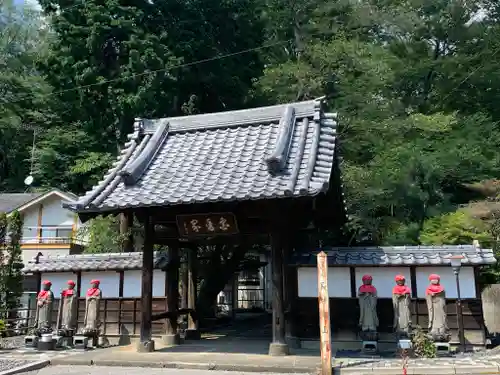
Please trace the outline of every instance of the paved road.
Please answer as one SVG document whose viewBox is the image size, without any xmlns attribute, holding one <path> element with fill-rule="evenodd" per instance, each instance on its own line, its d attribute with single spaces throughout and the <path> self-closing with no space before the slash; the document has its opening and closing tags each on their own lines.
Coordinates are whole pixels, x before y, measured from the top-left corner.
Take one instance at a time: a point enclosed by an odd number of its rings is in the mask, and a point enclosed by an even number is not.
<svg viewBox="0 0 500 375">
<path fill-rule="evenodd" d="M 237 372 L 216 371 L 204 370 L 185 370 L 177 369 L 151 368 L 113 367 L 85 366 L 53 366 L 36 371 L 26 372 L 18 375 L 145 375 L 143 374 L 152 375 L 257 375 L 257 373 Z M 267 375 L 279 375 L 275 374 L 267 373 Z M 278 374 L 281 375 L 289 375 L 287 374 Z"/>
</svg>

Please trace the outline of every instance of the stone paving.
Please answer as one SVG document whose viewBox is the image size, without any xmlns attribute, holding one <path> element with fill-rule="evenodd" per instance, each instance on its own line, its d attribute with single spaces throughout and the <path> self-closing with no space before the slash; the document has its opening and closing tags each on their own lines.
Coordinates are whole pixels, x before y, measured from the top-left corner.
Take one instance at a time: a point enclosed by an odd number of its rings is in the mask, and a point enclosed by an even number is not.
<svg viewBox="0 0 500 375">
<path fill-rule="evenodd" d="M 18 374 L 21 375 L 144 375 L 144 368 L 119 367 L 104 367 L 94 366 L 90 367 L 82 366 L 54 366 L 35 371 Z M 156 369 L 148 369 L 148 375 L 250 375 L 249 373 L 206 370 L 193 370 L 171 369 Z M 286 373 L 281 373 L 281 375 L 286 375 Z"/>
</svg>

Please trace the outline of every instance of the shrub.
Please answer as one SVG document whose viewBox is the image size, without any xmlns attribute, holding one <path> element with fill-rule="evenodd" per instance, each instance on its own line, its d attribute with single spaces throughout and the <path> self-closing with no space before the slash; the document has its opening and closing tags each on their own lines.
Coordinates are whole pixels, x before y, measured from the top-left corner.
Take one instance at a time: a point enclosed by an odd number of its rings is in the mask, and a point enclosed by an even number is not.
<svg viewBox="0 0 500 375">
<path fill-rule="evenodd" d="M 422 358 L 432 358 L 436 357 L 436 348 L 433 342 L 421 328 L 417 326 L 418 327 L 414 327 L 412 340 L 413 350 L 416 356 Z"/>
</svg>

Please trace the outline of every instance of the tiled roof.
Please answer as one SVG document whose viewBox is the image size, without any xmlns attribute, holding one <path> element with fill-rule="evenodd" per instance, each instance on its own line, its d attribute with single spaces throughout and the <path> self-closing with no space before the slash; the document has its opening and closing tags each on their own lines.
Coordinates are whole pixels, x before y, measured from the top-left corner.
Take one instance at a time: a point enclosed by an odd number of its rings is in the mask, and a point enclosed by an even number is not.
<svg viewBox="0 0 500 375">
<path fill-rule="evenodd" d="M 5 194 L 0 194 L 0 212 L 8 213 L 25 204 L 45 194 L 46 193 L 7 193 Z"/>
<path fill-rule="evenodd" d="M 385 247 L 369 247 L 363 248 L 359 247 L 327 248 L 323 249 L 327 253 L 329 266 L 343 265 L 354 266 L 403 266 L 408 265 L 423 266 L 450 265 L 449 257 L 455 255 L 463 255 L 462 265 L 485 265 L 497 263 L 496 262 L 492 249 L 484 249 L 471 245 L 461 245 L 459 246 L 407 246 Z M 317 252 L 312 253 L 300 254 L 295 256 L 293 263 L 300 266 L 315 266 Z"/>
<path fill-rule="evenodd" d="M 24 273 L 39 272 L 56 272 L 79 271 L 98 271 L 121 270 L 126 270 L 141 269 L 143 262 L 141 252 L 133 252 L 131 253 L 116 253 L 94 254 L 67 255 L 40 257 L 38 264 L 34 260 L 26 263 L 23 271 Z M 168 262 L 167 253 L 158 252 L 154 252 L 154 268 L 162 268 L 166 266 Z"/>
<path fill-rule="evenodd" d="M 323 112 L 321 99 L 311 101 L 235 111 L 152 120 L 137 120 L 135 130 L 118 160 L 102 181 L 75 204 L 65 206 L 79 212 L 93 212 L 119 210 L 124 208 L 263 199 L 305 196 L 313 196 L 327 191 L 335 156 L 336 114 Z"/>
</svg>

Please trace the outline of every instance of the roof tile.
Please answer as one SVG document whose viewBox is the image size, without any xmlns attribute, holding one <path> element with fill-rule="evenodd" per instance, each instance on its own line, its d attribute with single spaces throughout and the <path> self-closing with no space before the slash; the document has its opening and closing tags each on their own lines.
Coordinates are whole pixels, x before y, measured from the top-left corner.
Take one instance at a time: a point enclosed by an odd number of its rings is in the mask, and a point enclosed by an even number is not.
<svg viewBox="0 0 500 375">
<path fill-rule="evenodd" d="M 349 266 L 387 266 L 410 265 L 428 266 L 433 265 L 450 265 L 449 257 L 453 255 L 461 255 L 465 258 L 461 261 L 463 265 L 487 265 L 496 263 L 496 259 L 492 250 L 479 248 L 473 245 L 464 245 L 454 246 L 445 245 L 441 246 L 409 246 L 387 247 L 351 247 L 325 248 L 324 250 L 328 257 L 328 266 L 342 265 Z M 313 253 L 299 254 L 294 257 L 293 264 L 300 266 L 307 266 L 316 265 L 316 257 L 317 251 Z"/>
<path fill-rule="evenodd" d="M 136 207 L 276 198 L 307 195 L 312 196 L 327 191 L 335 155 L 336 125 L 335 114 L 323 114 L 321 101 L 308 101 L 299 103 L 210 114 L 153 120 L 144 120 L 138 123 L 134 135 L 115 166 L 101 183 L 79 200 L 77 204 L 67 206 L 80 212 L 114 210 Z"/>
<path fill-rule="evenodd" d="M 56 272 L 79 271 L 97 271 L 126 270 L 141 269 L 143 263 L 142 252 L 133 252 L 131 253 L 116 253 L 94 254 L 65 255 L 42 257 L 39 258 L 39 262 L 31 261 L 26 264 L 23 270 L 24 273 L 39 272 Z M 167 254 L 162 252 L 154 252 L 154 268 L 162 268 L 167 265 L 168 259 Z"/>
</svg>

